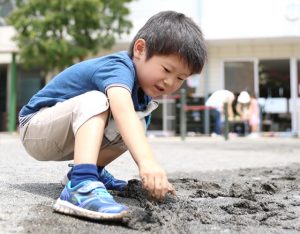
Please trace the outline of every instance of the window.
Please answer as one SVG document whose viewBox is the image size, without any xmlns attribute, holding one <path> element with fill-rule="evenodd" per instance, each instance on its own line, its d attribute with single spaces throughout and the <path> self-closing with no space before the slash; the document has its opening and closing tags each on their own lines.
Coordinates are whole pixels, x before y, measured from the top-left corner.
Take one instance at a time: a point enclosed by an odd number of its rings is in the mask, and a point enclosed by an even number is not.
<svg viewBox="0 0 300 234">
<path fill-rule="evenodd" d="M 259 65 L 259 89 L 260 97 L 281 97 L 289 98 L 291 97 L 290 90 L 290 67 L 289 60 L 260 60 Z"/>
<path fill-rule="evenodd" d="M 244 90 L 245 90 L 251 93 L 254 93 L 254 62 L 250 61 L 228 61 L 224 63 L 224 75 L 225 89 L 232 91 L 234 93 L 239 93 Z"/>
</svg>

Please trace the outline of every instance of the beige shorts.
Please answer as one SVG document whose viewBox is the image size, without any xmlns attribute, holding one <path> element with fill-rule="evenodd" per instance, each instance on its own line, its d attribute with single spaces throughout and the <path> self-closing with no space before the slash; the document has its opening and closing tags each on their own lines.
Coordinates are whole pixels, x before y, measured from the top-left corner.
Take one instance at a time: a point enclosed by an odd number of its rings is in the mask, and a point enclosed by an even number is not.
<svg viewBox="0 0 300 234">
<path fill-rule="evenodd" d="M 98 91 L 91 91 L 57 104 L 51 107 L 43 108 L 34 115 L 24 126 L 20 126 L 20 137 L 25 148 L 28 153 L 37 160 L 46 161 L 58 161 L 73 160 L 75 135 L 80 126 L 92 117 L 109 110 L 109 103 L 106 95 Z M 124 152 L 128 149 L 122 140 L 115 123 L 111 115 L 110 116 L 105 131 L 100 151 L 108 147 L 113 151 L 120 152 L 121 149 Z M 157 108 L 158 104 L 152 101 L 144 112 L 136 112 L 146 130 L 145 116 L 148 116 L 153 110 Z"/>
</svg>

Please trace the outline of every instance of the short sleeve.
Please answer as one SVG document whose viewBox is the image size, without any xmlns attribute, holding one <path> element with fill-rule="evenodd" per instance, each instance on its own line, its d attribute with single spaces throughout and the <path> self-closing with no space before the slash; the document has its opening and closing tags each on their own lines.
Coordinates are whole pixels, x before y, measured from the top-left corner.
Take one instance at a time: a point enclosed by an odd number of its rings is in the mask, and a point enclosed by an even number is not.
<svg viewBox="0 0 300 234">
<path fill-rule="evenodd" d="M 104 64 L 96 70 L 92 77 L 92 82 L 96 85 L 98 90 L 103 91 L 101 92 L 106 93 L 107 89 L 110 87 L 116 86 L 123 87 L 132 92 L 135 80 L 135 72 L 132 65 L 125 60 L 120 58 L 116 58 L 118 59 L 111 59 L 109 60 Z"/>
</svg>

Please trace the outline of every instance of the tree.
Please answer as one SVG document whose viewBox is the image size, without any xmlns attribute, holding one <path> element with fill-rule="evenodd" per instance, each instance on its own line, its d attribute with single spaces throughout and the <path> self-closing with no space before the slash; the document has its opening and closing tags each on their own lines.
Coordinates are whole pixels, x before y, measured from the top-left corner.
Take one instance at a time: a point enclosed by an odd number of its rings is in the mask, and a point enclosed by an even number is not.
<svg viewBox="0 0 300 234">
<path fill-rule="evenodd" d="M 132 26 L 131 22 L 126 18 L 130 12 L 126 5 L 133 0 L 53 0 L 49 1 L 39 0 L 18 0 L 17 7 L 8 17 L 8 23 L 14 26 L 17 32 L 16 41 L 20 49 L 20 61 L 26 67 L 40 67 L 47 74 L 56 70 L 61 70 L 79 60 L 82 60 L 91 54 L 95 54 L 102 50 L 111 48 L 114 43 L 117 36 L 124 33 L 128 33 Z"/>
</svg>

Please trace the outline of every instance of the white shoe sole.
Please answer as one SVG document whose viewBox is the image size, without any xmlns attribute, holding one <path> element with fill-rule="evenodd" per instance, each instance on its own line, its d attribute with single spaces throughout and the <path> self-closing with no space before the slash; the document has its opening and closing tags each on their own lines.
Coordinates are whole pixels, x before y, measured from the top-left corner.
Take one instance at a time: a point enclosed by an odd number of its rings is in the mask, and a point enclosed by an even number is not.
<svg viewBox="0 0 300 234">
<path fill-rule="evenodd" d="M 122 211 L 121 213 L 117 214 L 110 214 L 92 211 L 82 208 L 81 208 L 59 198 L 53 207 L 56 212 L 79 217 L 83 217 L 95 220 L 120 220 L 125 216 L 128 214 L 128 210 Z"/>
</svg>

